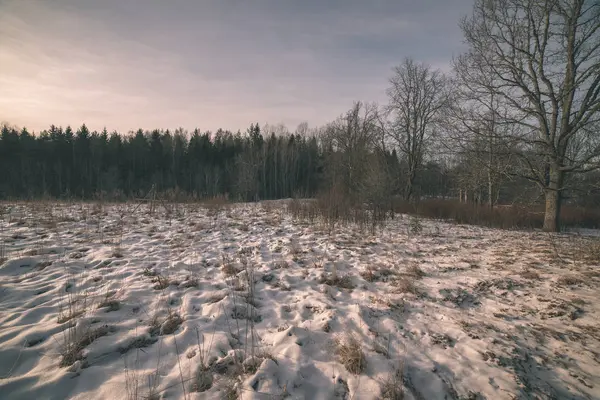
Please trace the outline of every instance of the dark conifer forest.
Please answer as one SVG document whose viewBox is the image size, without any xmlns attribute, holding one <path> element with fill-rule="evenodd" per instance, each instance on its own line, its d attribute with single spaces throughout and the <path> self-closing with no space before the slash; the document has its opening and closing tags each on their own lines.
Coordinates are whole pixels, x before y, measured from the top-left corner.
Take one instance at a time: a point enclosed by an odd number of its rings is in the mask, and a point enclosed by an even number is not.
<svg viewBox="0 0 600 400">
<path fill-rule="evenodd" d="M 323 162 L 317 139 L 295 134 L 262 136 L 258 125 L 253 125 L 243 134 L 220 130 L 213 133 L 196 130 L 192 132 L 162 130 L 142 131 L 126 134 L 91 131 L 84 125 L 76 129 L 52 126 L 47 130 L 34 134 L 26 129 L 16 130 L 4 125 L 2 129 L 0 143 L 0 162 L 3 173 L 0 179 L 0 197 L 26 199 L 46 197 L 60 199 L 123 199 L 142 196 L 155 184 L 157 191 L 184 198 L 204 198 L 225 195 L 237 200 L 249 201 L 297 196 L 311 196 L 316 193 Z"/>
</svg>

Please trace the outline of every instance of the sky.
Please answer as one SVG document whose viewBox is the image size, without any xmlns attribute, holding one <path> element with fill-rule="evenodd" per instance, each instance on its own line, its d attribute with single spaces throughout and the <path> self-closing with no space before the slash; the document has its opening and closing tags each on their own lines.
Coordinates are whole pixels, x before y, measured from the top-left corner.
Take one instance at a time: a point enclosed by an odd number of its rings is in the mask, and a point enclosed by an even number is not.
<svg viewBox="0 0 600 400">
<path fill-rule="evenodd" d="M 139 129 L 174 128 L 213 130 L 220 128 L 243 131 L 253 122 L 287 125 L 292 130 L 302 121 L 312 127 L 327 123 L 351 108 L 353 100 L 386 103 L 385 91 L 394 66 L 408 56 L 446 71 L 452 58 L 463 50 L 462 36 L 458 26 L 459 19 L 471 10 L 473 0 L 129 0 L 0 0 L 0 121 L 38 131 L 51 125 L 76 127 L 84 123 L 92 130 L 108 129 L 123 132 Z"/>
</svg>

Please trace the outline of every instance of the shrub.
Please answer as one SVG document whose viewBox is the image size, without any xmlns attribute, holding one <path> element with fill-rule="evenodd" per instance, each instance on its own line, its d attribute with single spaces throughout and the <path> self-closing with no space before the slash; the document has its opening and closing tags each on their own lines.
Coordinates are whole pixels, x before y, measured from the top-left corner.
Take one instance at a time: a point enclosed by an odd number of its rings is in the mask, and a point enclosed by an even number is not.
<svg viewBox="0 0 600 400">
<path fill-rule="evenodd" d="M 478 225 L 504 229 L 535 229 L 543 227 L 544 215 L 543 205 L 528 206 L 524 205 L 498 205 L 491 209 L 486 205 L 479 205 L 461 202 L 457 200 L 431 199 L 423 199 L 416 204 L 398 200 L 394 204 L 394 211 L 398 213 L 416 215 L 435 219 L 450 220 L 460 224 Z M 600 210 L 565 205 L 562 207 L 561 220 L 564 227 L 593 228 L 600 228 Z"/>
</svg>

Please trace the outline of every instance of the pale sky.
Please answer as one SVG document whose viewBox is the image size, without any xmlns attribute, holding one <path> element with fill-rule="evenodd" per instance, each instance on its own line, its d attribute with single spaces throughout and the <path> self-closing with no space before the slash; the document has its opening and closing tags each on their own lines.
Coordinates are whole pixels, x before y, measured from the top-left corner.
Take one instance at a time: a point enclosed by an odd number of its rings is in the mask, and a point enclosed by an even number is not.
<svg viewBox="0 0 600 400">
<path fill-rule="evenodd" d="M 276 124 L 284 123 L 291 129 L 304 120 L 314 127 L 331 120 L 350 108 L 355 100 L 386 102 L 385 90 L 393 67 L 408 57 L 445 69 L 462 48 L 462 37 L 457 23 L 461 16 L 470 12 L 473 0 L 117 0 L 0 0 L 0 120 L 36 131 L 48 128 L 51 124 L 77 127 L 85 122 L 91 130 L 107 129 L 125 132 L 136 129 L 177 128 L 212 130 L 219 128 L 244 131 L 252 122 Z"/>
</svg>

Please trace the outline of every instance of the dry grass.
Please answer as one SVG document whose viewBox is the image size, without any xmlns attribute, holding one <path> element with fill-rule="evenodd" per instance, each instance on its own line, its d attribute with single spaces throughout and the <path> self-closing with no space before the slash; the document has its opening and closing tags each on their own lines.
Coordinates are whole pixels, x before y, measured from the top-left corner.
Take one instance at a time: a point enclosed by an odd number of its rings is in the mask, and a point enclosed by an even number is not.
<svg viewBox="0 0 600 400">
<path fill-rule="evenodd" d="M 237 275 L 237 274 L 239 271 L 234 267 L 232 263 L 229 263 L 222 265 L 221 269 L 225 276 L 230 277 Z"/>
<path fill-rule="evenodd" d="M 162 318 L 156 315 L 151 319 L 149 323 L 150 327 L 149 333 L 153 336 L 160 335 L 166 335 L 174 333 L 179 327 L 183 322 L 182 318 L 179 314 L 175 312 L 170 310 L 166 317 Z"/>
<path fill-rule="evenodd" d="M 373 282 L 377 280 L 377 275 L 376 275 L 374 270 L 373 267 L 369 266 L 365 271 L 361 271 L 360 274 L 360 276 L 364 279 L 369 282 Z"/>
<path fill-rule="evenodd" d="M 414 281 L 414 277 L 410 276 L 405 276 L 394 280 L 390 283 L 395 287 L 395 292 L 400 293 L 407 293 L 418 294 L 418 290 L 416 286 Z"/>
<path fill-rule="evenodd" d="M 74 307 L 72 308 L 69 306 L 66 311 L 59 311 L 59 314 L 57 318 L 57 322 L 60 324 L 67 322 L 84 314 L 86 310 L 85 308 L 76 308 Z"/>
<path fill-rule="evenodd" d="M 581 284 L 585 282 L 585 280 L 582 276 L 574 274 L 570 274 L 568 275 L 564 275 L 559 277 L 556 281 L 558 285 L 564 286 L 568 286 Z"/>
<path fill-rule="evenodd" d="M 159 274 L 153 278 L 152 282 L 156 284 L 152 287 L 156 290 L 163 290 L 167 288 L 172 282 L 169 278 Z"/>
<path fill-rule="evenodd" d="M 198 278 L 194 277 L 188 276 L 186 280 L 182 283 L 182 287 L 185 288 L 198 287 L 199 283 L 199 282 Z"/>
<path fill-rule="evenodd" d="M 428 199 L 415 204 L 403 201 L 396 201 L 394 205 L 394 212 L 402 214 L 411 214 L 434 219 L 452 220 L 457 223 L 492 227 L 504 229 L 533 229 L 542 227 L 544 218 L 543 205 L 529 207 L 522 205 L 499 206 L 492 209 L 484 205 L 478 205 L 463 203 L 456 200 Z M 600 227 L 600 211 L 592 208 L 580 208 L 565 205 L 562 209 L 561 216 L 561 221 L 564 227 L 578 227 L 595 229 Z"/>
<path fill-rule="evenodd" d="M 1 265 L 8 259 L 6 242 L 4 236 L 4 227 L 1 223 L 0 226 L 0 265 Z M 0 210 L 0 221 L 4 221 L 4 209 Z"/>
<path fill-rule="evenodd" d="M 408 228 L 409 232 L 409 233 L 417 235 L 423 232 L 423 225 L 418 215 L 411 215 Z"/>
<path fill-rule="evenodd" d="M 105 299 L 105 300 L 101 302 L 98 306 L 99 310 L 101 308 L 107 308 L 106 312 L 110 312 L 119 310 L 120 308 L 120 303 L 118 300 L 112 299 Z"/>
<path fill-rule="evenodd" d="M 197 370 L 190 388 L 190 391 L 197 392 L 204 392 L 208 390 L 212 387 L 213 383 L 213 376 L 211 371 L 201 366 L 199 366 Z"/>
<path fill-rule="evenodd" d="M 425 276 L 425 274 L 416 263 L 412 263 L 407 267 L 406 271 L 407 273 L 416 279 L 419 279 Z"/>
<path fill-rule="evenodd" d="M 87 301 L 88 297 L 87 292 L 77 293 L 69 292 L 66 297 L 66 305 L 62 304 L 59 307 L 57 321 L 60 324 L 64 323 L 78 317 L 82 315 L 86 312 L 88 303 Z M 71 285 L 66 287 L 71 288 Z"/>
<path fill-rule="evenodd" d="M 207 344 L 204 335 L 199 332 L 198 328 L 196 328 L 199 359 L 199 364 L 193 381 L 191 387 L 191 391 L 198 392 L 204 392 L 212 387 L 213 383 L 213 375 L 208 363 L 210 352 L 213 344 L 214 334 L 207 346 Z"/>
<path fill-rule="evenodd" d="M 150 346 L 158 341 L 158 339 L 154 338 L 144 335 L 137 337 L 131 341 L 128 345 L 120 347 L 118 349 L 121 354 L 125 354 L 132 349 L 136 348 L 137 349 L 145 348 Z"/>
<path fill-rule="evenodd" d="M 530 280 L 536 280 L 540 279 L 540 275 L 537 272 L 530 269 L 526 269 L 522 271 L 519 274 L 522 278 Z"/>
<path fill-rule="evenodd" d="M 145 267 L 143 271 L 143 275 L 149 277 L 155 277 L 157 274 L 158 273 L 149 267 Z"/>
<path fill-rule="evenodd" d="M 590 278 L 595 278 L 600 277 L 600 269 L 596 268 L 597 269 L 593 269 L 582 272 L 583 275 Z"/>
<path fill-rule="evenodd" d="M 295 255 L 299 255 L 303 253 L 303 250 L 299 243 L 295 241 L 291 241 L 289 245 L 289 250 L 290 254 Z"/>
<path fill-rule="evenodd" d="M 202 201 L 201 206 L 207 210 L 207 215 L 216 218 L 222 212 L 231 207 L 231 203 L 229 201 L 228 197 L 223 195 L 219 195 L 211 198 L 205 199 Z"/>
<path fill-rule="evenodd" d="M 237 388 L 239 384 L 239 379 L 235 376 L 226 376 L 220 380 L 219 389 L 220 394 L 220 398 L 224 400 L 238 400 L 238 392 Z"/>
<path fill-rule="evenodd" d="M 376 227 L 380 226 L 383 220 L 385 220 L 386 213 L 374 212 L 362 201 L 350 198 L 341 186 L 336 186 L 321 192 L 315 200 L 304 200 L 294 199 L 289 202 L 287 206 L 287 212 L 292 215 L 294 220 L 300 220 L 307 224 L 311 224 L 321 223 L 323 228 L 327 229 L 328 232 L 332 232 L 336 227 L 352 225 L 357 226 L 363 233 L 368 227 L 373 232 Z"/>
<path fill-rule="evenodd" d="M 228 295 L 225 293 L 215 293 L 208 298 L 208 303 L 211 304 L 217 303 L 223 300 Z"/>
<path fill-rule="evenodd" d="M 234 266 L 232 261 L 227 257 L 225 255 L 221 258 L 223 258 L 221 265 L 221 270 L 224 274 L 225 276 L 230 277 L 237 275 L 240 271 Z"/>
<path fill-rule="evenodd" d="M 289 266 L 288 262 L 284 260 L 278 260 L 280 261 L 276 261 L 273 265 L 273 269 L 287 269 Z"/>
<path fill-rule="evenodd" d="M 549 244 L 551 245 L 551 249 L 543 249 L 539 252 L 551 254 L 560 261 L 563 261 L 563 257 L 571 260 L 577 262 L 589 264 L 595 264 L 600 263 L 600 239 L 591 237 L 585 237 L 575 236 L 571 237 L 567 240 L 558 240 L 550 235 L 549 240 Z"/>
<path fill-rule="evenodd" d="M 77 361 L 83 359 L 82 350 L 99 337 L 105 336 L 110 332 L 110 328 L 106 325 L 93 329 L 87 329 L 82 333 L 80 333 L 80 329 L 76 326 L 68 328 L 64 333 L 63 342 L 60 348 L 60 353 L 62 357 L 59 365 L 62 367 L 71 366 Z"/>
<path fill-rule="evenodd" d="M 359 272 L 360 276 L 368 282 L 385 281 L 390 277 L 396 273 L 389 267 L 385 265 L 379 265 L 377 266 L 368 266 L 366 270 Z"/>
<path fill-rule="evenodd" d="M 335 286 L 341 288 L 349 289 L 353 289 L 354 285 L 352 281 L 352 277 L 349 275 L 340 275 L 335 271 L 329 274 L 323 274 L 320 279 L 320 284 L 326 284 L 330 286 Z"/>
<path fill-rule="evenodd" d="M 334 339 L 335 353 L 338 358 L 338 361 L 351 373 L 357 375 L 365 371 L 367 364 L 365 355 L 362 349 L 362 345 L 352 334 L 348 334 L 344 339 L 338 338 Z"/>
<path fill-rule="evenodd" d="M 381 388 L 381 400 L 404 400 L 404 388 L 403 384 L 404 378 L 403 369 L 401 365 L 391 371 L 382 383 Z"/>
<path fill-rule="evenodd" d="M 579 258 L 583 261 L 588 262 L 586 263 L 600 264 L 600 240 L 596 240 L 590 243 L 586 243 L 581 246 L 580 247 L 577 252 L 579 254 Z"/>
<path fill-rule="evenodd" d="M 117 258 L 123 258 L 124 256 L 124 252 L 122 248 L 118 247 L 113 250 L 112 257 Z"/>
<path fill-rule="evenodd" d="M 183 322 L 182 317 L 178 313 L 170 312 L 166 319 L 162 324 L 160 329 L 160 333 L 164 335 L 171 334 L 175 332 Z"/>
</svg>

